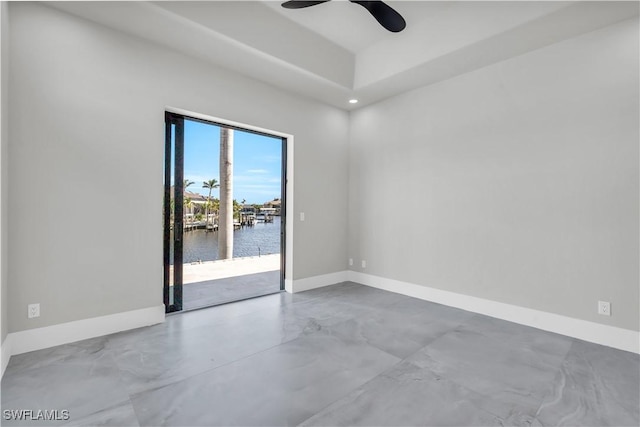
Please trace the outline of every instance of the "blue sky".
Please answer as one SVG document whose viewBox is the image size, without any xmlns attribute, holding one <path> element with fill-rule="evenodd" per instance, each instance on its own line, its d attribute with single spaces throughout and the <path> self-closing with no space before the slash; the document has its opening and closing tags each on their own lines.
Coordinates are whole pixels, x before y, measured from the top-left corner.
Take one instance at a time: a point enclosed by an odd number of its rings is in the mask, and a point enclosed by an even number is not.
<svg viewBox="0 0 640 427">
<path fill-rule="evenodd" d="M 234 134 L 234 166 L 233 198 L 239 201 L 245 199 L 248 204 L 262 204 L 275 198 L 281 198 L 281 157 L 282 143 L 280 138 L 269 137 L 236 130 Z M 212 178 L 220 182 L 219 165 L 219 147 L 220 127 L 212 125 L 188 120 L 185 120 L 185 147 L 184 178 L 196 182 L 187 189 L 207 196 L 209 190 L 202 187 L 202 183 Z M 219 189 L 212 191 L 212 197 L 219 198 Z"/>
</svg>

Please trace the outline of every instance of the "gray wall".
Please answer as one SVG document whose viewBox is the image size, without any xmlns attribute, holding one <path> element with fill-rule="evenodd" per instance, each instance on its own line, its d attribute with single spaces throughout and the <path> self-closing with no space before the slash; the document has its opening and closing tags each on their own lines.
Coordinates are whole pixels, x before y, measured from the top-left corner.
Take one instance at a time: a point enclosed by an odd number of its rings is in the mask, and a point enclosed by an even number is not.
<svg viewBox="0 0 640 427">
<path fill-rule="evenodd" d="M 305 223 L 295 222 L 293 279 L 297 279 L 346 270 L 347 235 L 348 113 L 297 97 L 155 45 L 37 4 L 12 2 L 9 7 L 11 18 L 11 78 L 10 178 L 9 213 L 11 220 L 9 270 L 10 328 L 11 332 L 162 304 L 162 227 L 164 108 L 170 106 L 295 135 L 294 210 L 307 212 Z M 41 318 L 26 319 L 27 303 L 41 303 Z"/>
<path fill-rule="evenodd" d="M 8 195 L 8 120 L 9 113 L 8 104 L 8 66 L 9 54 L 8 2 L 2 1 L 0 5 L 0 50 L 1 54 L 0 63 L 0 97 L 1 101 L 0 112 L 0 306 L 0 331 L 0 342 L 4 342 L 8 332 L 8 262 L 8 252 L 7 248 L 8 236 L 8 217 L 7 213 Z"/>
<path fill-rule="evenodd" d="M 351 119 L 349 219 L 349 256 L 356 260 L 353 269 L 374 275 L 630 329 L 639 329 L 639 251 L 638 246 L 639 166 L 638 25 L 636 19 L 611 26 L 352 112 Z M 598 299 L 612 302 L 612 317 L 598 316 L 595 309 Z M 360 268 L 360 259 L 367 260 L 367 269 Z"/>
</svg>

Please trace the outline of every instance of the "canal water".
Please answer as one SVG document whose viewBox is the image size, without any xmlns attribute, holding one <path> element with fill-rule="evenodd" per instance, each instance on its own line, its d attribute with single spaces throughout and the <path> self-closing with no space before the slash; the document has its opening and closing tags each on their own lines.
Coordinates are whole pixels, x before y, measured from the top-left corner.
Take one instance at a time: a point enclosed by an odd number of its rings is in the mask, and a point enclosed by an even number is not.
<svg viewBox="0 0 640 427">
<path fill-rule="evenodd" d="M 251 227 L 243 227 L 234 231 L 234 244 L 233 257 L 245 257 L 280 253 L 280 222 L 277 217 L 273 223 L 264 223 L 260 222 Z M 184 232 L 183 263 L 189 263 L 201 261 L 212 261 L 218 259 L 218 232 L 207 232 L 204 230 L 193 230 Z M 174 255 L 171 253 L 171 261 Z"/>
</svg>

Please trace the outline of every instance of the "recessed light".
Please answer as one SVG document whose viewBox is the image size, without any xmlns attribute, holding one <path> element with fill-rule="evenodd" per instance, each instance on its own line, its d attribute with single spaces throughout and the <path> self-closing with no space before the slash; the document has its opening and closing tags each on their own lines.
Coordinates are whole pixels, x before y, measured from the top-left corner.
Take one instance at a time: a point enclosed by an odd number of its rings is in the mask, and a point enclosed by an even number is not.
<svg viewBox="0 0 640 427">
<path fill-rule="evenodd" d="M 358 100 L 356 99 L 350 99 L 349 102 L 350 104 L 354 104 L 358 103 Z"/>
</svg>

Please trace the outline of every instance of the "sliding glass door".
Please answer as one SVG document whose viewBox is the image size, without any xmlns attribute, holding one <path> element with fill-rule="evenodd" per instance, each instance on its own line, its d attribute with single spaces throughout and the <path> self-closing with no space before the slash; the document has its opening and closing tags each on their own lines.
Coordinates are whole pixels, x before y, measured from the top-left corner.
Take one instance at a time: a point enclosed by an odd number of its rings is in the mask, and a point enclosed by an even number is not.
<svg viewBox="0 0 640 427">
<path fill-rule="evenodd" d="M 167 112 L 165 116 L 164 211 L 164 302 L 167 312 L 195 309 L 284 291 L 285 254 L 286 172 L 286 139 L 258 132 Z"/>
</svg>

